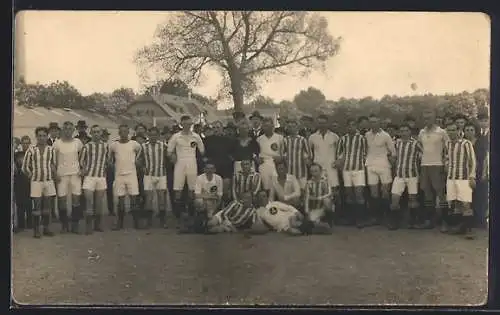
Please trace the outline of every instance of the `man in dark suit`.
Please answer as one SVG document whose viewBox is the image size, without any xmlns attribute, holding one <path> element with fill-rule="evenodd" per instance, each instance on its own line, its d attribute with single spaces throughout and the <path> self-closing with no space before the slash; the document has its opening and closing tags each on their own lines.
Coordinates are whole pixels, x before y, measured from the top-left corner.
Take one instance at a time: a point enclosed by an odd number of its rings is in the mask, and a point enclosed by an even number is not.
<svg viewBox="0 0 500 315">
<path fill-rule="evenodd" d="M 258 111 L 254 111 L 250 116 L 249 118 L 253 127 L 250 130 L 250 135 L 253 139 L 257 139 L 259 136 L 263 134 L 262 125 L 262 121 L 263 117 L 261 115 Z"/>
<path fill-rule="evenodd" d="M 480 128 L 480 132 L 477 139 L 477 143 L 475 147 L 477 159 L 476 163 L 477 171 L 477 175 L 476 177 L 477 181 L 475 193 L 476 197 L 475 213 L 477 226 L 483 228 L 487 227 L 486 221 L 488 210 L 488 202 L 489 198 L 488 193 L 488 186 L 489 178 L 482 176 L 489 150 L 490 144 L 490 132 L 489 130 L 490 126 L 489 115 L 482 113 L 477 115 Z"/>
<path fill-rule="evenodd" d="M 114 173 L 114 165 L 112 164 L 108 164 L 108 166 L 106 170 L 106 177 L 107 187 L 106 196 L 107 202 L 108 214 L 112 216 L 115 216 L 114 207 L 113 191 Z M 102 131 L 102 141 L 107 144 L 109 145 L 109 139 L 110 133 L 105 127 Z"/>
<path fill-rule="evenodd" d="M 60 131 L 60 127 L 59 127 L 57 122 L 53 122 L 49 123 L 49 136 L 47 142 L 48 145 L 52 146 L 55 141 L 59 138 Z"/>
<path fill-rule="evenodd" d="M 87 129 L 88 127 L 85 120 L 79 120 L 77 123 L 76 130 L 77 128 L 78 134 L 74 137 L 77 138 L 84 144 L 84 145 L 89 142 L 91 141 L 91 137 L 87 134 Z"/>
</svg>

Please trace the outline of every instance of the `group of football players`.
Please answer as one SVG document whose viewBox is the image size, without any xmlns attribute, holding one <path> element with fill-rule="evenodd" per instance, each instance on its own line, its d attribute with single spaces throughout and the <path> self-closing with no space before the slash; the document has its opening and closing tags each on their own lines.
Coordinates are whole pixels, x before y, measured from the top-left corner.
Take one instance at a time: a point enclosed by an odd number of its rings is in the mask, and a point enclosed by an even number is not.
<svg viewBox="0 0 500 315">
<path fill-rule="evenodd" d="M 220 120 L 205 126 L 194 124 L 190 116 L 181 117 L 179 125 L 162 128 L 137 125 L 133 137 L 128 125 L 119 125 L 118 139 L 109 141 L 109 132 L 96 124 L 88 128 L 85 121 L 63 123 L 60 129 L 57 123 L 35 129 L 36 143 L 31 144 L 29 136 L 24 136 L 16 153 L 14 189 L 18 227 L 32 227 L 34 237 L 52 236 L 51 222 L 56 216 L 61 226 L 61 233 L 80 233 L 80 224 L 83 219 L 85 234 L 103 230 L 102 217 L 107 212 L 117 217 L 113 230 L 121 230 L 129 212 L 135 229 L 151 229 L 157 216 L 161 228 L 167 228 L 167 213 L 173 213 L 180 233 L 217 233 L 243 231 L 258 233 L 275 231 L 298 235 L 331 232 L 334 225 L 350 225 L 362 228 L 381 224 L 392 230 L 402 227 L 424 229 L 439 227 L 442 232 L 473 238 L 473 228 L 486 226 L 489 166 L 489 117 L 481 114 L 474 123 L 463 116 L 438 118 L 434 110 L 426 110 L 423 116 L 426 125 L 419 130 L 410 116 L 397 127 L 374 115 L 348 120 L 345 135 L 339 136 L 329 117 L 322 115 L 315 117 L 287 118 L 278 129 L 274 120 L 255 112 L 248 118 L 238 111 L 225 127 Z"/>
</svg>

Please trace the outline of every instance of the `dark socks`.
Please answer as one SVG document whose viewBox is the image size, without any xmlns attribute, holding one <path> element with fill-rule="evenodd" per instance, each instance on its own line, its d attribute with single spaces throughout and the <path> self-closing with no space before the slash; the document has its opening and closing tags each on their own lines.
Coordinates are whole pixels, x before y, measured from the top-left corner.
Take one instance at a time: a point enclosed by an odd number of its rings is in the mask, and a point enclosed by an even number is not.
<svg viewBox="0 0 500 315">
<path fill-rule="evenodd" d="M 75 206 L 72 208 L 71 221 L 71 231 L 72 233 L 79 234 L 79 222 L 81 217 L 80 208 L 79 206 Z"/>
<path fill-rule="evenodd" d="M 62 233 L 69 232 L 69 225 L 68 218 L 68 214 L 66 209 L 62 209 L 58 212 L 60 212 L 61 230 Z"/>
<path fill-rule="evenodd" d="M 40 228 L 40 216 L 38 215 L 34 215 L 33 218 L 33 229 L 34 235 L 32 235 L 36 238 L 40 238 L 41 237 Z"/>
<path fill-rule="evenodd" d="M 43 231 L 43 235 L 48 236 L 53 236 L 53 234 L 50 230 L 49 226 L 50 222 L 50 216 L 48 213 L 47 215 L 43 215 L 42 218 Z"/>
<path fill-rule="evenodd" d="M 101 215 L 96 215 L 94 219 L 94 231 L 102 232 L 103 231 L 101 227 L 101 223 L 102 217 Z"/>
</svg>

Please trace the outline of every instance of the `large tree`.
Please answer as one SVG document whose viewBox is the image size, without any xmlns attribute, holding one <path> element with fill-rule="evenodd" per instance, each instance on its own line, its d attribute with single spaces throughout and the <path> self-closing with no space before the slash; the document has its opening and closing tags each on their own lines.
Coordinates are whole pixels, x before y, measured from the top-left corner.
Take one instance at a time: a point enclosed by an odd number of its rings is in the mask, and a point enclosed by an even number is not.
<svg viewBox="0 0 500 315">
<path fill-rule="evenodd" d="M 253 94 L 258 90 L 259 79 L 266 75 L 279 73 L 296 68 L 301 70 L 299 74 L 306 75 L 313 69 L 324 67 L 326 60 L 336 54 L 339 49 L 340 38 L 336 38 L 329 34 L 327 19 L 319 14 L 313 13 L 289 11 L 261 12 L 256 11 L 185 11 L 174 14 L 165 24 L 159 25 L 153 43 L 140 50 L 136 56 L 136 62 L 145 77 L 152 73 L 165 76 L 169 80 L 176 77 L 189 84 L 198 83 L 204 70 L 210 66 L 218 70 L 222 77 L 220 90 L 226 95 L 231 94 L 236 110 L 242 110 L 245 97 Z"/>
<path fill-rule="evenodd" d="M 297 108 L 305 112 L 313 112 L 319 109 L 321 105 L 325 104 L 325 96 L 320 90 L 310 86 L 307 90 L 303 90 L 298 93 L 294 98 L 294 103 L 296 104 Z"/>
</svg>

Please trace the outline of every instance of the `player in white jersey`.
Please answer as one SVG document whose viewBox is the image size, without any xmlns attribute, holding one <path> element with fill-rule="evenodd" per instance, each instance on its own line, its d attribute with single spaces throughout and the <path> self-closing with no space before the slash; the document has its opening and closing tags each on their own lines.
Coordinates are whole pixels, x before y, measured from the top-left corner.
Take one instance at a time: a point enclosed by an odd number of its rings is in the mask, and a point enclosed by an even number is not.
<svg viewBox="0 0 500 315">
<path fill-rule="evenodd" d="M 129 127 L 126 125 L 119 125 L 119 140 L 114 142 L 109 146 L 110 152 L 110 163 L 113 163 L 115 167 L 115 172 L 114 193 L 118 198 L 118 219 L 114 230 L 119 230 L 124 227 L 125 207 L 125 196 L 128 195 L 130 202 L 130 208 L 132 215 L 134 224 L 134 228 L 139 229 L 139 220 L 137 206 L 137 197 L 139 194 L 139 190 L 136 166 L 141 149 L 141 146 L 135 140 L 129 140 Z"/>
<path fill-rule="evenodd" d="M 331 192 L 331 197 L 333 200 L 332 206 L 338 205 L 339 199 L 339 180 L 337 168 L 337 148 L 340 137 L 337 134 L 329 130 L 328 118 L 324 115 L 319 115 L 317 119 L 318 130 L 309 137 L 309 144 L 313 157 L 313 162 L 321 166 L 324 175 L 327 179 Z"/>
<path fill-rule="evenodd" d="M 107 207 L 106 192 L 107 189 L 106 174 L 107 163 L 109 162 L 109 150 L 108 145 L 101 140 L 102 136 L 102 130 L 100 126 L 94 125 L 90 129 L 91 140 L 85 144 L 80 155 L 80 165 L 84 178 L 82 187 L 84 192 L 86 211 L 85 215 L 86 227 L 86 234 L 91 234 L 93 229 L 102 233 L 101 224 L 101 219 L 103 214 L 103 210 Z"/>
<path fill-rule="evenodd" d="M 260 149 L 259 162 L 259 171 L 262 183 L 262 187 L 266 190 L 270 190 L 272 186 L 272 178 L 277 175 L 276 173 L 275 160 L 281 160 L 283 151 L 284 141 L 283 136 L 274 132 L 274 123 L 271 118 L 263 118 L 262 128 L 265 133 L 256 139 Z"/>
<path fill-rule="evenodd" d="M 304 216 L 294 207 L 278 201 L 268 201 L 268 196 L 266 191 L 261 191 L 258 195 L 258 207 L 256 210 L 256 218 L 253 229 L 257 229 L 260 221 L 269 227 L 273 231 L 281 232 L 292 235 L 300 235 L 304 234 L 303 228 Z"/>
<path fill-rule="evenodd" d="M 145 204 L 147 223 L 148 228 L 152 227 L 152 221 L 153 213 L 160 214 L 160 225 L 165 228 L 165 213 L 159 209 L 159 205 L 165 205 L 165 201 L 167 197 L 167 177 L 166 170 L 167 148 L 164 142 L 159 141 L 160 132 L 158 128 L 153 127 L 148 130 L 149 141 L 143 144 L 142 145 L 141 156 L 140 160 L 143 167 L 144 179 L 143 179 L 145 195 L 146 199 Z M 152 202 L 156 199 L 156 203 Z"/>
<path fill-rule="evenodd" d="M 71 218 L 71 233 L 79 234 L 78 228 L 79 222 L 82 216 L 80 205 L 80 200 L 82 185 L 81 177 L 82 175 L 79 162 L 79 155 L 83 147 L 82 143 L 78 138 L 73 138 L 73 134 L 75 130 L 74 124 L 67 120 L 63 125 L 60 139 L 56 140 L 53 145 L 54 150 L 56 157 L 57 187 L 58 203 L 62 228 L 62 232 L 68 232 L 69 228 L 68 222 L 68 218 Z M 67 208 L 69 195 L 71 198 L 71 207 Z"/>
<path fill-rule="evenodd" d="M 196 155 L 197 149 L 202 156 L 203 156 L 205 152 L 203 141 L 199 135 L 191 131 L 192 121 L 189 116 L 182 116 L 181 119 L 182 130 L 174 134 L 170 139 L 167 146 L 167 153 L 174 164 L 174 176 L 173 181 L 174 199 L 174 207 L 177 208 L 176 211 L 184 212 L 186 205 L 182 200 L 182 194 L 185 184 L 187 184 L 190 195 L 187 199 L 191 202 L 194 198 L 194 192 L 198 170 L 197 169 L 197 162 Z M 194 209 L 190 203 L 188 206 L 191 214 Z"/>
</svg>

